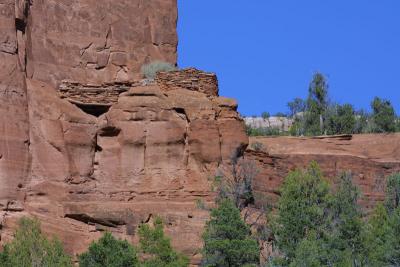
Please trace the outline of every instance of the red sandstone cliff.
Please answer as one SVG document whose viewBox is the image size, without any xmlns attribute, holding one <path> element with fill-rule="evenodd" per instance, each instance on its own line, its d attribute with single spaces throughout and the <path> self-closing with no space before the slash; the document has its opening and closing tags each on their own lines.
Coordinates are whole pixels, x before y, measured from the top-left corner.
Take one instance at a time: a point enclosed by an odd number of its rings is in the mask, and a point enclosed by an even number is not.
<svg viewBox="0 0 400 267">
<path fill-rule="evenodd" d="M 201 235 L 208 213 L 196 208 L 196 200 L 200 198 L 207 202 L 214 201 L 208 178 L 213 177 L 219 165 L 228 161 L 234 151 L 244 151 L 248 142 L 241 119 L 236 111 L 238 105 L 234 100 L 218 96 L 217 76 L 192 69 L 159 74 L 155 82 L 140 81 L 139 69 L 143 63 L 158 59 L 175 63 L 177 42 L 176 29 L 177 9 L 175 0 L 86 0 L 66 1 L 44 0 L 0 0 L 0 180 L 0 235 L 2 244 L 11 239 L 17 220 L 23 216 L 36 216 L 41 220 L 45 232 L 58 235 L 72 254 L 80 253 L 105 230 L 132 241 L 136 240 L 135 231 L 138 224 L 149 221 L 155 215 L 161 215 L 166 223 L 166 231 L 173 239 L 174 246 L 192 257 L 192 263 L 198 263 L 200 258 Z M 338 138 L 311 139 L 301 138 L 261 138 L 256 141 L 263 143 L 265 150 L 258 152 L 247 150 L 246 157 L 257 161 L 260 172 L 255 181 L 255 190 L 276 197 L 278 187 L 289 170 L 306 165 L 311 160 L 317 160 L 326 174 L 331 177 L 341 170 L 352 170 L 358 183 L 371 200 L 382 198 L 381 187 L 377 186 L 386 174 L 399 169 L 399 135 L 380 136 L 368 135 L 342 140 Z"/>
<path fill-rule="evenodd" d="M 154 83 L 141 82 L 139 70 L 144 63 L 154 60 L 164 60 L 175 64 L 177 42 L 176 29 L 177 11 L 176 0 L 102 0 L 56 1 L 0 0 L 0 100 L 2 115 L 0 119 L 0 206 L 1 243 L 9 241 L 18 219 L 23 216 L 36 216 L 41 220 L 45 232 L 59 236 L 71 254 L 80 253 L 105 230 L 135 242 L 135 231 L 138 224 L 149 221 L 153 215 L 161 215 L 166 223 L 166 231 L 173 239 L 174 246 L 192 257 L 194 263 L 198 262 L 201 243 L 200 235 L 208 214 L 196 208 L 196 200 L 202 198 L 206 201 L 212 201 L 209 182 L 219 164 L 229 158 L 233 151 L 244 150 L 248 142 L 242 122 L 238 115 L 236 101 L 219 97 L 216 75 L 191 69 L 168 73 L 160 73 Z"/>
<path fill-rule="evenodd" d="M 279 195 L 279 188 L 288 172 L 297 168 L 305 168 L 311 160 L 318 162 L 325 176 L 330 179 L 334 183 L 337 176 L 344 171 L 351 171 L 354 181 L 360 189 L 362 193 L 362 200 L 365 207 L 370 208 L 378 201 L 382 200 L 384 196 L 385 180 L 386 176 L 400 171 L 400 134 L 368 134 L 366 135 L 339 136 L 306 138 L 286 137 L 254 137 L 250 138 L 250 147 L 254 147 L 255 142 L 262 148 L 255 151 L 249 148 L 246 152 L 246 158 L 253 160 L 257 163 L 259 173 L 255 180 L 254 189 L 267 195 L 276 200 Z"/>
</svg>

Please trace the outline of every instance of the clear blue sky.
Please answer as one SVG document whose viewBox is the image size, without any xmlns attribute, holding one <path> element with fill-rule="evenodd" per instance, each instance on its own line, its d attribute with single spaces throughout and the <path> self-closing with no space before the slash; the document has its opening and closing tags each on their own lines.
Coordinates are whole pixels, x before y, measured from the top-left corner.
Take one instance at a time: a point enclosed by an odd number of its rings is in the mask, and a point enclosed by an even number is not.
<svg viewBox="0 0 400 267">
<path fill-rule="evenodd" d="M 218 73 L 220 85 L 220 95 L 236 98 L 239 102 L 239 111 L 245 115 L 255 115 L 265 111 L 272 113 L 287 110 L 286 103 L 295 97 L 303 97 L 307 95 L 308 85 L 313 73 L 318 70 L 328 76 L 331 98 L 340 103 L 351 103 L 357 108 L 369 109 L 369 105 L 374 96 L 390 99 L 400 115 L 400 0 L 206 0 L 179 0 L 179 19 L 178 32 L 179 38 L 178 63 L 180 67 L 194 66 L 200 69 Z"/>
</svg>

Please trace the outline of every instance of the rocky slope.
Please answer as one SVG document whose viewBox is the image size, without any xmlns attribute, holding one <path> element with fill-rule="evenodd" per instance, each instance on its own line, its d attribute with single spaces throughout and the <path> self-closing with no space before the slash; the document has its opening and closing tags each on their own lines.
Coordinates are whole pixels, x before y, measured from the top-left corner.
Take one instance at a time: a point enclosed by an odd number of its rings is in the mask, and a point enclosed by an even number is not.
<svg viewBox="0 0 400 267">
<path fill-rule="evenodd" d="M 370 134 L 366 135 L 319 137 L 312 138 L 280 137 L 250 137 L 250 149 L 246 151 L 246 158 L 253 160 L 257 163 L 259 173 L 256 178 L 254 186 L 255 190 L 269 196 L 273 201 L 279 197 L 279 188 L 288 172 L 297 168 L 305 168 L 311 160 L 318 162 L 326 177 L 335 183 L 335 177 L 345 171 L 350 171 L 355 182 L 362 192 L 362 203 L 366 208 L 370 208 L 378 201 L 384 198 L 385 176 L 400 171 L 400 134 Z"/>
</svg>

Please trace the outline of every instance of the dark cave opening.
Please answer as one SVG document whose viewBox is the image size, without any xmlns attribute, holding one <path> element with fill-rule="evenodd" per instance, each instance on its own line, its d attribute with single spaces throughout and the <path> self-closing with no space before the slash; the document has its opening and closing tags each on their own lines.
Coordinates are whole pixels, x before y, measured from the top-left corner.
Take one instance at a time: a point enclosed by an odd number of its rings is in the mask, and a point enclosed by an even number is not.
<svg viewBox="0 0 400 267">
<path fill-rule="evenodd" d="M 106 104 L 93 104 L 81 103 L 71 102 L 74 104 L 84 112 L 91 115 L 98 117 L 108 112 L 111 106 L 112 105 Z"/>
</svg>

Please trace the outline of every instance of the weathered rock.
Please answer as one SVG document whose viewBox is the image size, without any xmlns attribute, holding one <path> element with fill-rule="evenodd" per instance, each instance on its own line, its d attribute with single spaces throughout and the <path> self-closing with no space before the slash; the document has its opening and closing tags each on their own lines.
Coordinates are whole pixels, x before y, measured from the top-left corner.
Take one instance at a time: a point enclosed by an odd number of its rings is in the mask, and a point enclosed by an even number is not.
<svg viewBox="0 0 400 267">
<path fill-rule="evenodd" d="M 307 138 L 283 137 L 258 137 L 250 138 L 250 148 L 256 143 L 259 151 L 246 150 L 246 158 L 253 160 L 257 163 L 259 172 L 254 185 L 255 190 L 267 194 L 273 201 L 279 197 L 279 188 L 288 172 L 297 168 L 304 168 L 312 161 L 316 161 L 327 178 L 331 179 L 332 184 L 337 180 L 333 179 L 346 170 L 352 173 L 354 182 L 362 192 L 362 204 L 367 208 L 373 207 L 376 201 L 384 199 L 385 177 L 390 174 L 400 171 L 400 134 L 369 134 L 365 135 L 342 136 Z"/>
<path fill-rule="evenodd" d="M 112 105 L 109 111 L 97 118 L 86 113 L 67 99 L 60 98 L 57 92 L 47 83 L 27 79 L 27 87 L 29 108 L 30 172 L 19 191 L 24 195 L 23 208 L 14 203 L 12 213 L 6 214 L 2 233 L 4 242 L 9 240 L 16 221 L 22 214 L 36 216 L 44 222 L 46 232 L 60 236 L 70 253 L 80 253 L 86 249 L 91 240 L 98 238 L 101 231 L 108 230 L 131 241 L 136 241 L 134 228 L 152 216 L 161 215 L 166 221 L 166 232 L 172 236 L 174 246 L 192 257 L 195 264 L 199 258 L 197 254 L 201 245 L 202 228 L 208 216 L 206 212 L 196 207 L 196 201 L 200 198 L 207 202 L 213 201 L 209 178 L 214 175 L 219 164 L 229 160 L 234 151 L 244 150 L 248 142 L 242 121 L 235 110 L 236 106 L 233 101 L 216 97 L 208 98 L 206 94 L 182 89 L 164 92 L 158 85 L 133 87 L 120 95 L 116 104 Z M 237 115 L 229 117 L 219 117 L 221 107 Z M 209 114 L 197 118 L 194 114 Z"/>
<path fill-rule="evenodd" d="M 15 13 L 18 8 L 15 4 L 15 0 L 0 0 L 0 110 L 1 114 L 0 119 L 0 203 L 1 209 L 7 208 L 8 204 L 19 200 L 23 200 L 23 195 L 20 191 L 20 187 L 25 184 L 29 171 L 29 141 L 28 108 L 26 92 L 25 78 L 19 57 L 17 53 L 18 49 L 17 33 Z"/>
<path fill-rule="evenodd" d="M 141 81 L 140 66 L 155 59 L 176 63 L 176 29 L 177 9 L 175 0 L 85 0 L 67 1 L 45 0 L 0 0 L 0 149 L 0 244 L 10 241 L 21 216 L 36 216 L 42 223 L 44 232 L 58 236 L 72 255 L 83 252 L 92 240 L 99 238 L 103 231 L 110 231 L 117 236 L 137 243 L 136 230 L 139 224 L 149 222 L 157 214 L 165 220 L 167 235 L 171 236 L 174 246 L 191 257 L 193 265 L 200 262 L 201 234 L 209 213 L 196 207 L 198 198 L 210 205 L 214 199 L 209 178 L 214 176 L 218 168 L 229 163 L 233 154 L 243 153 L 248 143 L 243 121 L 237 112 L 237 101 L 218 96 L 218 83 L 215 74 L 202 72 L 194 69 L 159 73 L 155 82 Z M 399 135 L 383 136 L 354 137 L 352 141 L 331 139 L 301 139 L 300 146 L 297 139 L 256 139 L 265 144 L 267 150 L 263 152 L 248 151 L 245 156 L 257 160 L 261 171 L 254 184 L 256 190 L 274 196 L 283 178 L 291 168 L 307 165 L 312 158 L 320 161 L 322 168 L 328 175 L 335 174 L 342 169 L 351 169 L 357 176 L 356 182 L 375 200 L 383 195 L 374 193 L 372 181 L 381 182 L 385 174 L 398 169 Z"/>
<path fill-rule="evenodd" d="M 29 78 L 46 82 L 54 86 L 66 79 L 84 83 L 100 84 L 104 82 L 117 81 L 128 81 L 139 78 L 141 66 L 145 63 L 154 60 L 164 60 L 173 64 L 176 64 L 177 37 L 176 33 L 177 11 L 177 5 L 176 0 L 118 0 L 114 1 L 106 0 L 87 0 L 71 1 L 42 0 L 38 1 L 30 1 L 29 12 L 26 31 L 29 37 L 29 44 L 27 56 L 27 74 Z M 16 2 L 29 2 L 27 1 L 19 0 Z M 11 18 L 14 18 L 14 10 Z"/>
<path fill-rule="evenodd" d="M 102 1 L 81 0 L 72 2 L 48 0 L 31 1 L 23 0 L 0 0 L 0 101 L 2 113 L 0 120 L 0 232 L 2 245 L 10 240 L 21 216 L 35 216 L 39 218 L 46 233 L 57 235 L 63 242 L 68 252 L 74 255 L 87 249 L 90 242 L 107 230 L 122 238 L 137 242 L 136 231 L 138 225 L 159 214 L 166 222 L 166 233 L 173 238 L 173 246 L 191 256 L 193 263 L 198 263 L 202 229 L 209 213 L 196 207 L 196 200 L 200 198 L 207 202 L 213 202 L 213 194 L 210 190 L 209 179 L 230 150 L 243 149 L 248 142 L 233 101 L 218 99 L 216 75 L 195 71 L 175 72 L 170 84 L 166 77 L 142 87 L 140 67 L 145 63 L 160 59 L 176 64 L 176 23 L 177 15 L 176 0 L 132 0 Z M 228 125 L 240 128 L 231 130 L 236 134 L 226 134 Z"/>
</svg>

